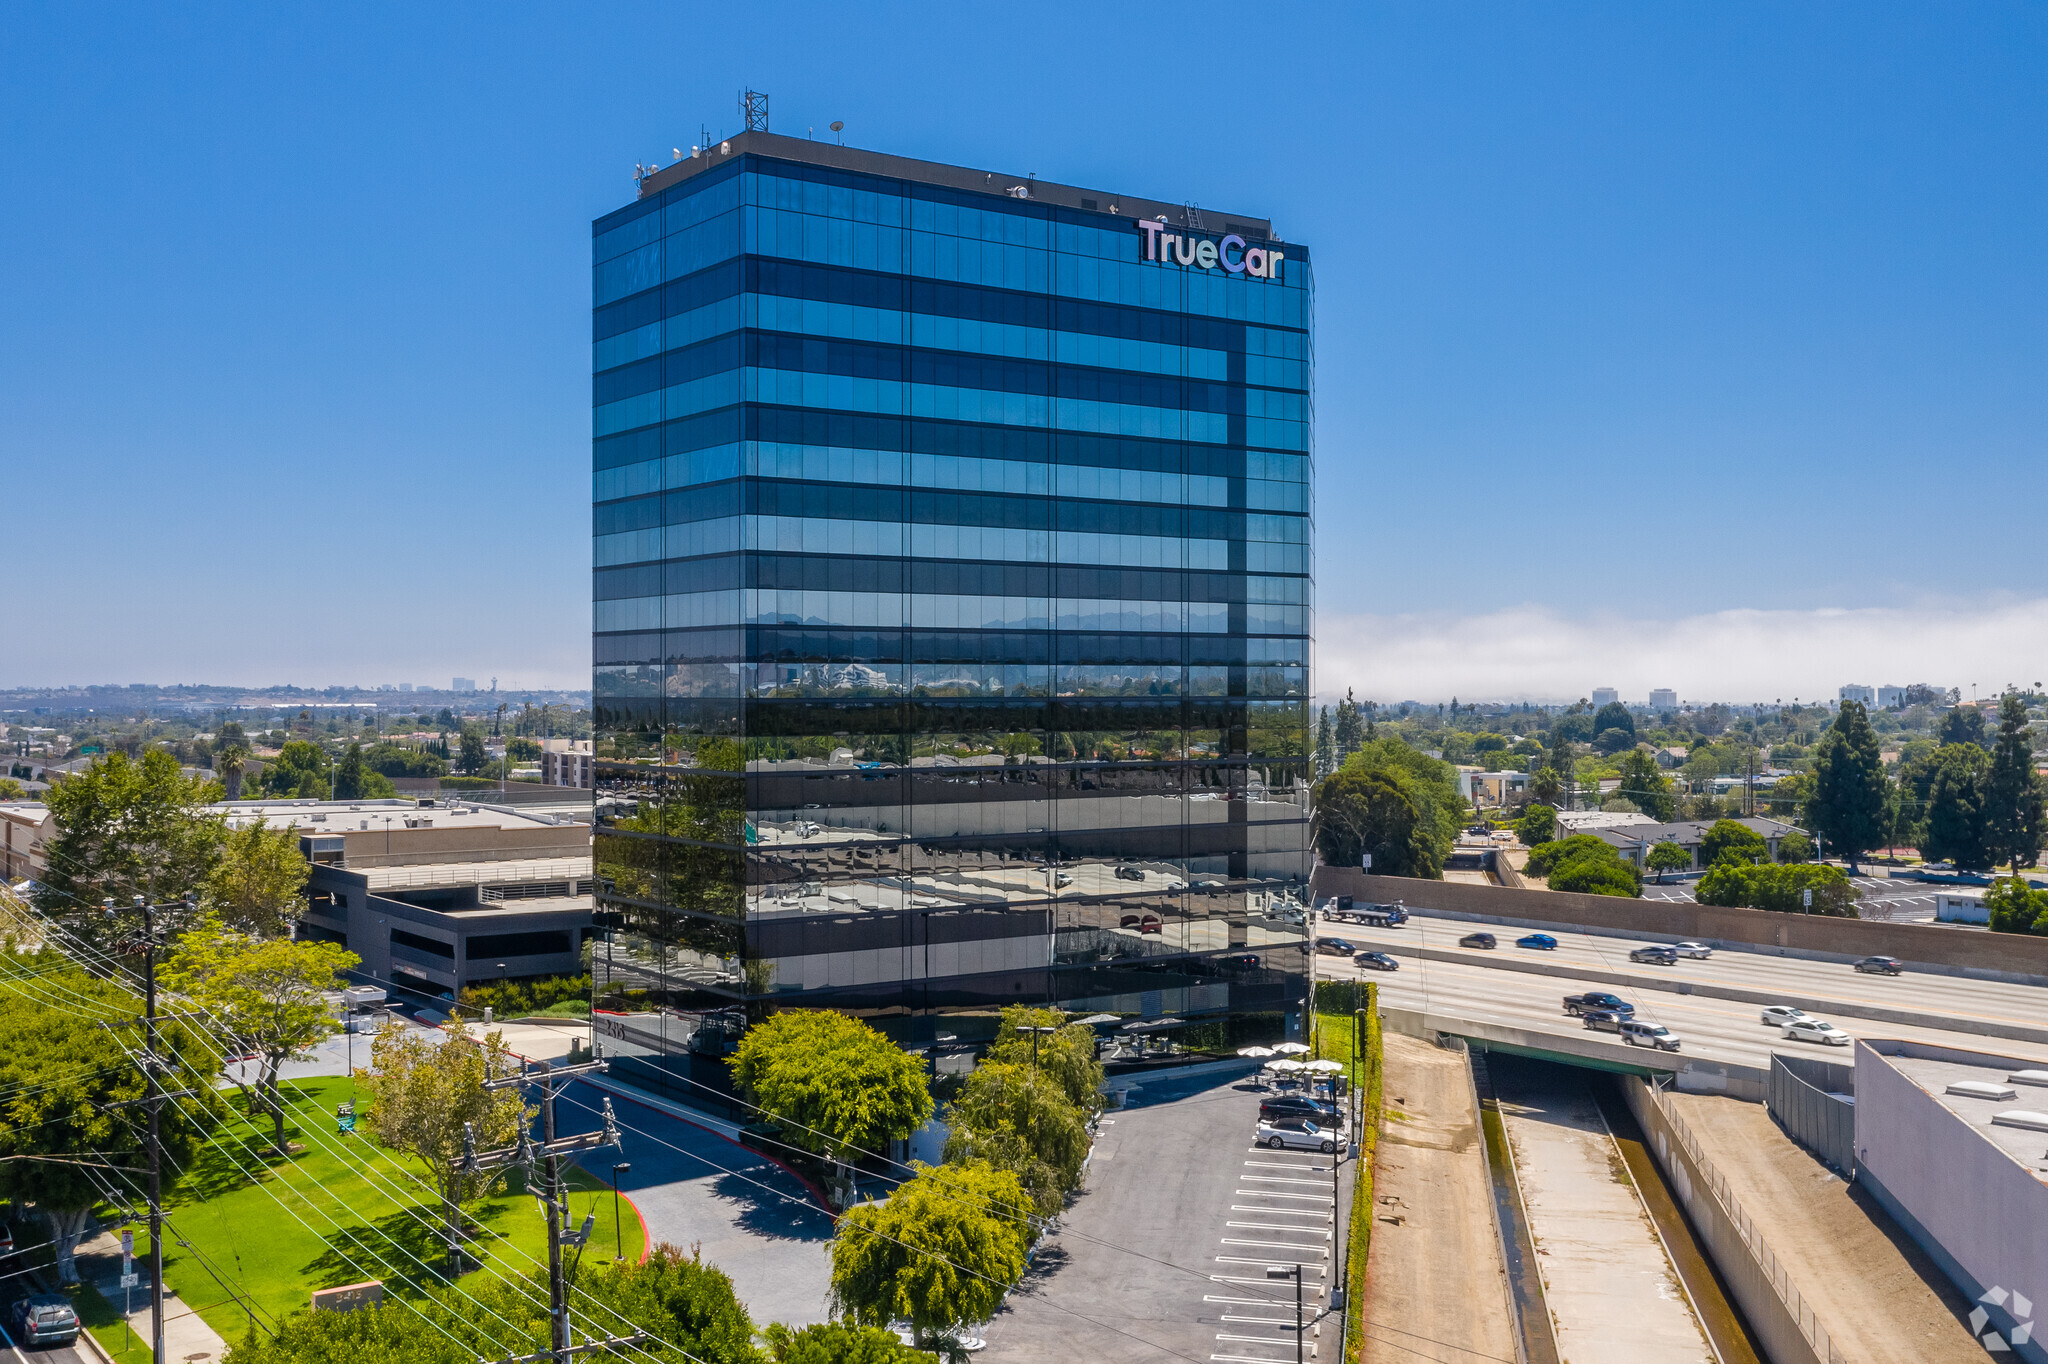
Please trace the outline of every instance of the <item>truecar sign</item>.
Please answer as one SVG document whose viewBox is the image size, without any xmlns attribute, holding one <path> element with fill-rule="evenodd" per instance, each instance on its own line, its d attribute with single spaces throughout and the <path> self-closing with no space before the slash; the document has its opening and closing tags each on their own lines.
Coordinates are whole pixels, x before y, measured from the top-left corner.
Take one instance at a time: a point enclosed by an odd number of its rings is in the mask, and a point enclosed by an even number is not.
<svg viewBox="0 0 2048 1364">
<path fill-rule="evenodd" d="M 1168 232 L 1168 223 L 1156 220 L 1139 219 L 1135 225 L 1144 235 L 1144 260 L 1212 270 L 1220 267 L 1229 273 L 1264 279 L 1278 279 L 1285 253 L 1267 248 L 1249 247 L 1241 236 L 1229 233 L 1219 241 Z"/>
</svg>

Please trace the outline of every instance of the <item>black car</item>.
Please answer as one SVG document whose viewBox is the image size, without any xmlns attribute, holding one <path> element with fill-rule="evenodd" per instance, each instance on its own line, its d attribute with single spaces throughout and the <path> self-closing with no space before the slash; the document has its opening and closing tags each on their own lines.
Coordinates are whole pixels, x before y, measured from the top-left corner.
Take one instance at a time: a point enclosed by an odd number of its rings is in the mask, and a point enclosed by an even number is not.
<svg viewBox="0 0 2048 1364">
<path fill-rule="evenodd" d="M 1356 951 L 1354 945 L 1343 939 L 1331 937 L 1318 939 L 1316 950 L 1319 954 L 1349 957 Z"/>
<path fill-rule="evenodd" d="M 1620 1033 L 1624 1017 L 1616 1011 L 1603 1009 L 1591 1009 L 1581 1013 L 1583 1024 L 1587 1029 L 1608 1031 Z"/>
<path fill-rule="evenodd" d="M 1305 1119 L 1323 1126 L 1342 1126 L 1343 1111 L 1341 1106 L 1332 1102 L 1295 1095 L 1284 1095 L 1261 1099 L 1259 1118 L 1264 1123 L 1287 1123 Z"/>
<path fill-rule="evenodd" d="M 1360 967 L 1388 971 L 1395 971 L 1399 969 L 1399 962 L 1393 957 L 1380 951 L 1361 951 L 1354 954 L 1352 961 Z"/>
<path fill-rule="evenodd" d="M 1631 962 L 1667 965 L 1675 965 L 1678 959 L 1678 953 L 1672 947 L 1660 945 L 1650 945 L 1631 950 L 1628 956 Z"/>
<path fill-rule="evenodd" d="M 1578 1016 L 1594 1010 L 1611 1012 L 1621 1017 L 1632 1017 L 1635 1011 L 1634 1006 L 1610 993 L 1597 991 L 1564 997 L 1563 1010 L 1567 1015 Z"/>
<path fill-rule="evenodd" d="M 1115 868 L 1114 875 L 1116 879 L 1143 882 L 1146 878 L 1146 874 L 1142 869 L 1128 866 L 1119 866 Z"/>
<path fill-rule="evenodd" d="M 1497 940 L 1494 934 L 1483 932 L 1474 932 L 1463 937 L 1458 941 L 1461 947 L 1484 949 L 1493 949 L 1497 947 Z"/>
<path fill-rule="evenodd" d="M 17 1301 L 10 1306 L 7 1316 L 9 1334 L 17 1345 L 30 1346 L 72 1343 L 79 1335 L 79 1319 L 68 1298 L 54 1294 L 38 1294 Z"/>
<path fill-rule="evenodd" d="M 1899 975 L 1903 973 L 1903 964 L 1891 956 L 1874 955 L 1863 958 L 1854 963 L 1854 970 L 1860 973 Z"/>
</svg>

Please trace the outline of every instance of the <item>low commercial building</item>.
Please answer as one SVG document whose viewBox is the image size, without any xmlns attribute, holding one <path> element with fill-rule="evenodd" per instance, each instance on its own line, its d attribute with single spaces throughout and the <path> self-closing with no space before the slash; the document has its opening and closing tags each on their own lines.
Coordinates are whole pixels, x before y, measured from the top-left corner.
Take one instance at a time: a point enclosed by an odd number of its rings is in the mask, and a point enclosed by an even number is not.
<svg viewBox="0 0 2048 1364">
<path fill-rule="evenodd" d="M 1610 687 L 1596 687 L 1591 690 L 1591 704 L 1596 708 L 1615 703 L 1619 700 L 1618 689 Z"/>
<path fill-rule="evenodd" d="M 1676 710 L 1679 701 L 1674 689 L 1651 689 L 1648 701 L 1649 708 L 1653 710 Z"/>
<path fill-rule="evenodd" d="M 1870 1040 L 1857 1042 L 1854 1110 L 1856 1181 L 1895 1219 L 1974 1305 L 1968 1324 L 1989 1352 L 2034 1364 L 2048 1364 L 2048 1319 L 2036 1324 L 2036 1314 L 2048 1305 L 2048 1072 L 2015 1058 L 1904 1041 Z"/>
<path fill-rule="evenodd" d="M 582 974 L 584 942 L 593 934 L 593 871 L 588 814 L 437 799 L 408 800 L 231 802 L 217 806 L 237 828 L 262 819 L 271 827 L 293 827 L 311 867 L 299 936 L 342 943 L 362 958 L 357 977 L 416 997 L 452 999 L 465 987 L 498 980 Z"/>
<path fill-rule="evenodd" d="M 1527 794 L 1531 778 L 1529 773 L 1518 771 L 1488 771 L 1462 765 L 1457 768 L 1459 793 L 1467 800 L 1498 806 L 1511 803 Z"/>
<path fill-rule="evenodd" d="M 47 859 L 43 845 L 56 834 L 54 818 L 41 802 L 0 802 L 0 881 L 41 880 L 47 871 Z"/>
<path fill-rule="evenodd" d="M 1840 702 L 1856 701 L 1868 706 L 1875 704 L 1877 700 L 1877 689 L 1866 684 L 1846 684 L 1839 689 L 1838 698 Z"/>
<path fill-rule="evenodd" d="M 1649 821 L 1613 827 L 1581 827 L 1574 831 L 1591 833 L 1614 846 L 1623 858 L 1643 867 L 1649 849 L 1661 842 L 1675 842 L 1691 856 L 1691 870 L 1705 870 L 1700 848 L 1705 835 L 1718 821 L 1695 820 L 1664 823 Z M 1733 820 L 1764 838 L 1770 859 L 1775 860 L 1781 840 L 1800 831 L 1795 825 L 1762 817 L 1750 816 Z"/>
</svg>

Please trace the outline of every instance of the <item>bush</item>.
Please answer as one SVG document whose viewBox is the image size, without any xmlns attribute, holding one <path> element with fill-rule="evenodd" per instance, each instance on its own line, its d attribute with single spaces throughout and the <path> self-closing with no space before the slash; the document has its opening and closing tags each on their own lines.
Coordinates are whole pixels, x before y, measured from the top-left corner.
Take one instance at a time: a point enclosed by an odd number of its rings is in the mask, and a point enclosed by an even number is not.
<svg viewBox="0 0 2048 1364">
<path fill-rule="evenodd" d="M 1746 907 L 1782 913 L 1805 913 L 1835 917 L 1854 917 L 1859 892 L 1838 868 L 1807 864 L 1751 866 L 1724 862 L 1713 867 L 1699 882 L 1695 897 L 1702 904 L 1732 907 Z M 1811 888 L 1814 896 L 1810 911 L 1804 904 L 1803 892 Z"/>
<path fill-rule="evenodd" d="M 1814 853 L 1812 841 L 1805 835 L 1797 832 L 1781 837 L 1775 859 L 1780 863 L 1802 863 L 1812 860 Z"/>
<path fill-rule="evenodd" d="M 1721 818 L 1702 837 L 1701 862 L 1709 867 L 1725 863 L 1744 865 L 1767 860 L 1769 855 L 1767 842 L 1751 829 L 1733 819 Z"/>
<path fill-rule="evenodd" d="M 2032 890 L 2021 877 L 1995 879 L 1985 897 L 1990 929 L 1995 932 L 2048 934 L 2048 891 Z"/>
<path fill-rule="evenodd" d="M 486 1007 L 492 1008 L 495 1019 L 514 1018 L 547 1011 L 574 1002 L 587 1003 L 592 982 L 588 975 L 572 977 L 564 976 L 497 982 L 467 987 L 461 991 L 457 1002 L 480 1013 Z"/>
<path fill-rule="evenodd" d="M 1561 840 L 1540 844 L 1532 850 L 1527 869 L 1530 874 L 1547 877 L 1552 890 L 1633 898 L 1640 895 L 1641 875 L 1632 863 L 1623 861 L 1613 846 L 1592 834 L 1580 834 Z"/>
</svg>

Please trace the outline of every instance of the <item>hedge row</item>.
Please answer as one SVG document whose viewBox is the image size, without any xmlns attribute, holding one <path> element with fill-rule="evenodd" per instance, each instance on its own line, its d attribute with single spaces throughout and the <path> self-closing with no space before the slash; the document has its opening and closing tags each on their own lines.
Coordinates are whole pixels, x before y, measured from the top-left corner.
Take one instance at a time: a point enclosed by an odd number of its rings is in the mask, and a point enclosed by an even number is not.
<svg viewBox="0 0 2048 1364">
<path fill-rule="evenodd" d="M 1345 1364 L 1354 1364 L 1361 1358 L 1364 1341 L 1363 1308 L 1373 1219 L 1376 1155 L 1383 1120 L 1384 1098 L 1384 1067 L 1381 1023 L 1377 1006 L 1377 982 L 1324 981 L 1316 983 L 1317 1055 L 1350 1062 L 1353 1058 L 1354 1017 L 1363 1012 L 1363 1033 L 1359 1045 L 1364 1073 L 1359 1136 L 1359 1153 L 1354 1170 L 1354 1191 L 1347 1231 Z"/>
</svg>

